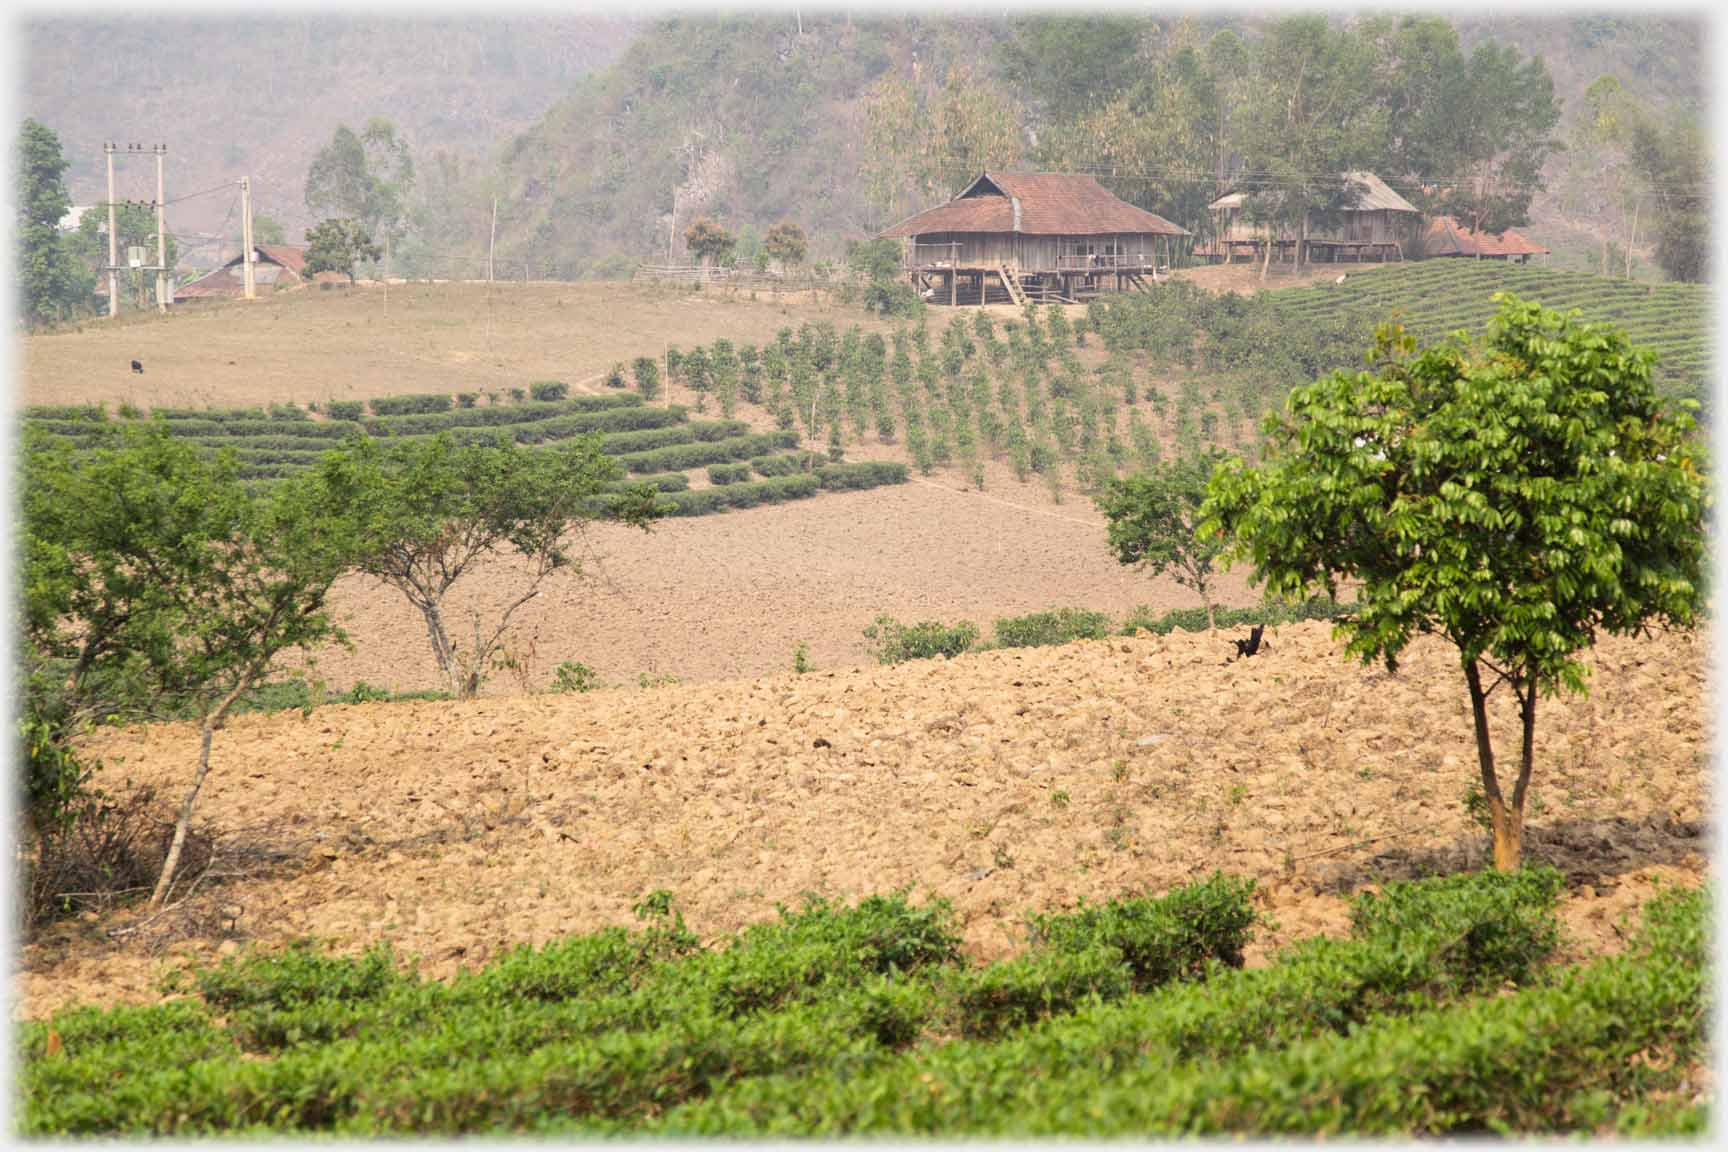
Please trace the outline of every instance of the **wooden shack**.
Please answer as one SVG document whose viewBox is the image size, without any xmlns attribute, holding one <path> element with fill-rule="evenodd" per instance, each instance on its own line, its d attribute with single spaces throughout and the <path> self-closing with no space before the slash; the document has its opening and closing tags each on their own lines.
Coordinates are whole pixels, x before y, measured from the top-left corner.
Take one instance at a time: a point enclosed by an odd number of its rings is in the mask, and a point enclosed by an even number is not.
<svg viewBox="0 0 1728 1152">
<path fill-rule="evenodd" d="M 1307 223 L 1305 259 L 1322 261 L 1403 260 L 1407 248 L 1414 249 L 1421 212 L 1370 171 L 1354 171 L 1343 174 L 1350 200 L 1336 214 L 1341 222 L 1328 227 L 1311 217 Z M 1293 226 L 1252 220 L 1248 210 L 1253 191 L 1238 190 L 1216 199 L 1209 207 L 1215 223 L 1213 239 L 1195 250 L 1196 254 L 1227 262 L 1239 257 L 1253 258 L 1263 254 L 1263 247 L 1270 238 L 1276 259 L 1294 258 L 1298 237 Z"/>
<path fill-rule="evenodd" d="M 1085 300 L 1100 294 L 1141 288 L 1165 270 L 1191 234 L 1172 222 L 1116 198 L 1090 176 L 1061 173 L 984 173 L 949 201 L 887 228 L 881 236 L 906 240 L 904 268 L 912 284 L 930 302 L 950 305 Z"/>
</svg>

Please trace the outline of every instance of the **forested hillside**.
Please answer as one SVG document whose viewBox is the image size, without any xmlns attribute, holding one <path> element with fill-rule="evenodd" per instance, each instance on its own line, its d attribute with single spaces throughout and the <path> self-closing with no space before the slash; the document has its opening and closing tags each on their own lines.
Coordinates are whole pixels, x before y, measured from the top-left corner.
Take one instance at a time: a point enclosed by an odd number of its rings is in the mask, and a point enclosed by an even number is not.
<svg viewBox="0 0 1728 1152">
<path fill-rule="evenodd" d="M 1602 178 L 1631 161 L 1629 138 L 1576 146 L 1586 87 L 1605 73 L 1620 79 L 1624 101 L 1658 118 L 1701 107 L 1699 29 L 1684 19 L 1435 17 L 1406 26 L 1398 18 L 1333 18 L 1326 33 L 1231 17 L 956 20 L 892 17 L 867 20 L 782 14 L 665 20 L 643 30 L 615 65 L 594 75 L 498 155 L 499 250 L 517 258 L 569 260 L 588 273 L 616 272 L 648 256 L 684 255 L 669 226 L 676 192 L 679 234 L 694 214 L 709 214 L 739 234 L 741 262 L 773 223 L 791 218 L 812 235 L 816 258 L 839 256 L 846 242 L 944 197 L 985 164 L 1094 169 L 1120 195 L 1200 229 L 1220 172 L 1277 187 L 1335 164 L 1374 167 L 1423 207 L 1486 208 L 1485 222 L 1554 229 L 1563 201 L 1583 220 L 1581 246 L 1621 237 L 1634 189 Z M 1280 198 L 1280 210 L 1323 206 L 1333 190 L 1317 185 Z M 490 219 L 479 211 L 445 241 L 472 250 Z M 1315 114 L 1330 106 L 1357 109 L 1343 119 Z M 1286 110 L 1306 104 L 1312 113 L 1292 122 Z"/>
<path fill-rule="evenodd" d="M 1372 167 L 1422 207 L 1486 213 L 1485 223 L 1523 225 L 1573 267 L 1623 269 L 1629 239 L 1647 269 L 1674 190 L 1702 183 L 1696 125 L 1703 105 L 1702 24 L 1683 17 L 1338 16 L 1314 24 L 1232 16 L 943 18 L 783 12 L 631 21 L 616 17 L 392 20 L 315 16 L 237 22 L 53 19 L 28 24 L 23 110 L 61 134 L 75 203 L 101 197 L 101 140 L 168 142 L 172 193 L 199 190 L 251 173 L 258 205 L 294 241 L 316 217 L 304 204 L 308 169 L 338 126 L 388 119 L 414 159 L 395 250 L 399 270 L 443 275 L 486 251 L 497 197 L 497 256 L 581 275 L 621 274 L 645 258 L 686 258 L 681 232 L 698 215 L 710 216 L 737 235 L 736 259 L 748 262 L 772 225 L 790 219 L 810 236 L 812 261 L 842 257 L 846 243 L 945 197 L 985 164 L 1095 170 L 1116 193 L 1198 230 L 1221 181 L 1245 180 L 1276 192 L 1274 212 L 1325 209 L 1339 190 L 1310 176 L 1342 166 Z M 239 231 L 230 195 L 179 203 L 170 216 L 184 252 L 197 252 L 197 233 Z M 150 173 L 136 163 L 120 196 L 149 197 Z M 1696 232 L 1704 201 L 1694 196 L 1675 230 Z M 1632 126 L 1639 116 L 1651 124 L 1641 155 Z"/>
</svg>

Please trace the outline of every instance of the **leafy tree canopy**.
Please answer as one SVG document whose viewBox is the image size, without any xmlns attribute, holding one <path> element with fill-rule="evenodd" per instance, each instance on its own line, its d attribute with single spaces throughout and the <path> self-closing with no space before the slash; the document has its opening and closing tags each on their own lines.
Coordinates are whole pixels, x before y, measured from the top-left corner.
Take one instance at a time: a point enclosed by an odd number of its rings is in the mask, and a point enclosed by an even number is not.
<svg viewBox="0 0 1728 1152">
<path fill-rule="evenodd" d="M 1201 535 L 1199 529 L 1208 480 L 1218 459 L 1215 455 L 1199 455 L 1161 462 L 1142 472 L 1106 481 L 1094 501 L 1108 522 L 1107 543 L 1119 563 L 1141 567 L 1154 577 L 1169 571 L 1177 582 L 1201 595 L 1210 628 L 1215 620 L 1211 589 L 1215 563 L 1226 543 L 1214 535 Z"/>
<path fill-rule="evenodd" d="M 1396 328 L 1383 329 L 1371 371 L 1335 374 L 1291 393 L 1286 416 L 1268 419 L 1264 462 L 1258 469 L 1227 461 L 1214 476 L 1206 509 L 1209 525 L 1233 537 L 1233 556 L 1248 558 L 1269 593 L 1292 598 L 1346 580 L 1357 582 L 1358 610 L 1338 626 L 1350 654 L 1392 667 L 1417 635 L 1436 635 L 1456 647 L 1471 695 L 1483 788 L 1493 817 L 1496 866 L 1514 868 L 1520 858 L 1524 799 L 1532 767 L 1537 691 L 1584 690 L 1585 670 L 1578 657 L 1602 631 L 1629 634 L 1657 621 L 1681 628 L 1694 623 L 1703 591 L 1705 485 L 1690 401 L 1664 411 L 1651 380 L 1652 353 L 1632 347 L 1621 334 L 1502 294 L 1499 313 L 1477 344 L 1451 342 L 1421 351 Z M 1524 728 L 1516 790 L 1508 802 L 1500 788 L 1488 729 L 1487 694 L 1503 683 L 1512 689 Z"/>
<path fill-rule="evenodd" d="M 33 325 L 71 317 L 83 311 L 89 300 L 89 279 L 76 264 L 57 225 L 72 205 L 63 180 L 68 165 L 58 137 L 52 130 L 32 119 L 23 120 L 16 145 L 16 252 L 20 316 L 26 323 Z"/>
<path fill-rule="evenodd" d="M 319 224 L 306 233 L 307 244 L 305 272 L 309 277 L 321 271 L 336 271 L 348 276 L 351 285 L 355 280 L 355 265 L 363 261 L 377 261 L 382 255 L 382 250 L 362 224 L 354 219 L 330 219 Z"/>
</svg>

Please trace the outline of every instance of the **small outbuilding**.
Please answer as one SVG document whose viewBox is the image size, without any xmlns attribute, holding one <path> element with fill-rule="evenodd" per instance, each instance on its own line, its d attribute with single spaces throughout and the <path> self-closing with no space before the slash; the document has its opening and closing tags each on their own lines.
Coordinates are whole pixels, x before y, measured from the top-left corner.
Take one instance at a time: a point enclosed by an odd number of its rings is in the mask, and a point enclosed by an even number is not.
<svg viewBox="0 0 1728 1152">
<path fill-rule="evenodd" d="M 1185 228 L 1115 197 L 1090 175 L 1062 173 L 984 173 L 951 199 L 886 229 L 881 236 L 906 240 L 905 270 L 913 286 L 931 303 L 972 305 L 1042 301 L 1076 302 L 1104 293 L 1139 289 L 1166 269 L 1191 235 Z"/>
<path fill-rule="evenodd" d="M 1419 210 L 1372 172 L 1353 171 L 1343 174 L 1349 202 L 1334 214 L 1339 222 L 1326 227 L 1312 216 L 1307 222 L 1304 259 L 1327 261 L 1403 260 L 1406 247 L 1416 241 L 1421 215 Z M 1251 258 L 1261 255 L 1269 241 L 1278 260 L 1294 256 L 1299 237 L 1289 225 L 1250 220 L 1251 190 L 1236 190 L 1217 199 L 1208 208 L 1215 222 L 1213 240 L 1196 250 L 1196 254 L 1228 262 L 1239 256 Z"/>
<path fill-rule="evenodd" d="M 298 286 L 313 279 L 305 274 L 305 247 L 291 245 L 255 245 L 253 274 L 256 293 L 263 295 Z M 174 297 L 175 304 L 210 299 L 239 299 L 244 297 L 244 254 L 234 257 L 218 268 L 177 288 Z M 346 285 L 346 277 L 330 275 Z"/>
<path fill-rule="evenodd" d="M 1424 257 L 1459 257 L 1525 263 L 1533 256 L 1549 254 L 1550 250 L 1532 242 L 1510 228 L 1498 234 L 1476 231 L 1464 226 L 1451 216 L 1438 216 L 1429 221 L 1423 239 Z"/>
</svg>

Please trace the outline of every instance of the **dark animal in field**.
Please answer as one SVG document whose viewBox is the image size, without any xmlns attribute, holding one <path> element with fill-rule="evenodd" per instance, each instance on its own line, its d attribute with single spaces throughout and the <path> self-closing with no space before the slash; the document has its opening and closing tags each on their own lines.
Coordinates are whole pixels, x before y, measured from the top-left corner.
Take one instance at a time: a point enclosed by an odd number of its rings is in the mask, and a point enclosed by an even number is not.
<svg viewBox="0 0 1728 1152">
<path fill-rule="evenodd" d="M 1270 648 L 1269 642 L 1263 644 L 1262 638 L 1265 625 L 1253 625 L 1250 636 L 1245 639 L 1234 639 L 1232 643 L 1236 644 L 1238 658 L 1255 656 L 1263 647 Z"/>
<path fill-rule="evenodd" d="M 137 374 L 143 374 L 144 370 L 141 361 L 135 359 L 131 361 L 131 370 Z"/>
</svg>

